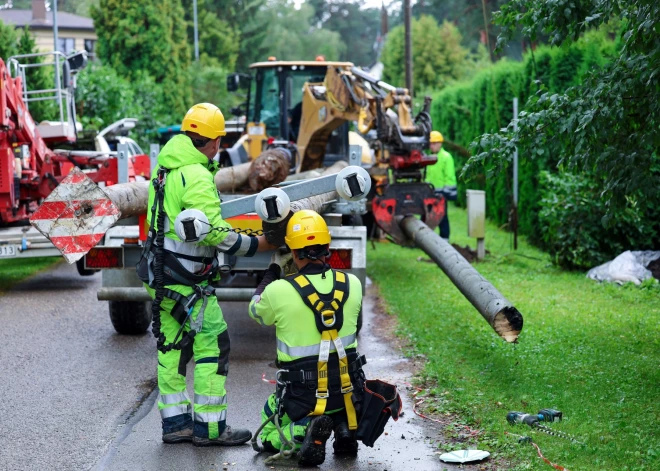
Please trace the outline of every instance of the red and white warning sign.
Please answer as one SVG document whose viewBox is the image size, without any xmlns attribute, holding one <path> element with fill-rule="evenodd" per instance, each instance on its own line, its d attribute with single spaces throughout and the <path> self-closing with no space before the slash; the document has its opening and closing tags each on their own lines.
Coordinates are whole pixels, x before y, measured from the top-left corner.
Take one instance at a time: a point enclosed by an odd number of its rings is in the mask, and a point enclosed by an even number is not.
<svg viewBox="0 0 660 471">
<path fill-rule="evenodd" d="M 31 224 L 52 242 L 57 249 L 61 252 L 68 263 L 73 263 L 81 258 L 100 241 L 105 233 L 120 218 L 120 211 L 101 188 L 75 166 L 69 174 L 44 201 L 38 209 L 30 218 Z"/>
</svg>

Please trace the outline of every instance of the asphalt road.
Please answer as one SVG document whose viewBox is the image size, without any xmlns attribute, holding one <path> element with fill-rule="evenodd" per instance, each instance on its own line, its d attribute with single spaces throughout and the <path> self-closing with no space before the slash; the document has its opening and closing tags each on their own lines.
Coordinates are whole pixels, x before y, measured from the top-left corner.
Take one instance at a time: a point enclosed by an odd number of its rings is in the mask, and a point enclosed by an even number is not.
<svg viewBox="0 0 660 471">
<path fill-rule="evenodd" d="M 151 334 L 131 337 L 116 334 L 109 321 L 106 303 L 96 301 L 96 290 L 100 284 L 100 276 L 81 278 L 73 267 L 63 263 L 21 284 L 0 298 L 0 469 L 5 470 L 200 470 L 248 470 L 269 469 L 263 462 L 265 455 L 256 455 L 249 445 L 229 448 L 196 448 L 189 444 L 166 445 L 161 442 L 160 419 L 157 406 L 155 342 Z M 439 434 L 430 424 L 414 415 L 404 385 L 411 375 L 409 364 L 390 347 L 382 323 L 384 315 L 373 313 L 373 297 L 367 296 L 364 305 L 365 325 L 359 337 L 360 351 L 368 356 L 367 376 L 398 383 L 404 395 L 405 414 L 397 423 L 389 421 L 385 433 L 372 449 L 361 445 L 358 459 L 334 459 L 330 443 L 326 462 L 319 468 L 326 470 L 430 470 L 453 469 L 440 461 L 429 442 Z M 223 303 L 222 307 L 230 329 L 232 348 L 227 386 L 229 403 L 228 424 L 255 430 L 259 425 L 259 413 L 273 386 L 261 380 L 263 375 L 274 378 L 275 330 L 259 326 L 248 317 L 246 303 Z M 297 469 L 294 462 L 280 462 L 275 469 Z"/>
</svg>

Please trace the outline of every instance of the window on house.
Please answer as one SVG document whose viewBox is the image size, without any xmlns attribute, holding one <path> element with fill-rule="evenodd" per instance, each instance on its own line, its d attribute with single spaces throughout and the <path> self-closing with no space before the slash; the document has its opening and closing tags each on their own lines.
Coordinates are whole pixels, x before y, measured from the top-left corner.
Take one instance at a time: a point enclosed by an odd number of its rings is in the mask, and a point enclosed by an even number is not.
<svg viewBox="0 0 660 471">
<path fill-rule="evenodd" d="M 75 43 L 74 38 L 69 38 L 59 37 L 58 40 L 57 50 L 67 55 L 75 51 Z"/>
</svg>

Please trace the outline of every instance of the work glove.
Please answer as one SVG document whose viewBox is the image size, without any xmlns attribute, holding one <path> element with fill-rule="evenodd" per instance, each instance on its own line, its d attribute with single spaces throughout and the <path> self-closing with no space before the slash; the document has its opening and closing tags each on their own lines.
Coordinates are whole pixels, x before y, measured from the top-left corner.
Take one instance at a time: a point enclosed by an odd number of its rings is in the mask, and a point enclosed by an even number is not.
<svg viewBox="0 0 660 471">
<path fill-rule="evenodd" d="M 286 230 L 289 219 L 293 216 L 293 212 L 290 212 L 287 217 L 283 220 L 277 223 L 272 223 L 264 221 L 262 225 L 264 235 L 269 243 L 274 246 L 281 247 L 285 245 L 285 240 Z"/>
<path fill-rule="evenodd" d="M 271 258 L 271 264 L 275 264 L 279 266 L 283 270 L 286 266 L 292 262 L 292 254 L 289 250 L 283 253 L 279 248 L 273 254 Z"/>
</svg>

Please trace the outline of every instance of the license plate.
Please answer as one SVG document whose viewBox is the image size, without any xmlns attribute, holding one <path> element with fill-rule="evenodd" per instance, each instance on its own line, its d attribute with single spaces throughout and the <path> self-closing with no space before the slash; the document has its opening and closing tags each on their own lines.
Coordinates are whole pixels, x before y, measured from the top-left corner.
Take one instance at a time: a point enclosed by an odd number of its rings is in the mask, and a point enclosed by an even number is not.
<svg viewBox="0 0 660 471">
<path fill-rule="evenodd" d="M 17 251 L 16 246 L 12 245 L 0 245 L 0 257 L 8 257 L 15 256 Z"/>
</svg>

